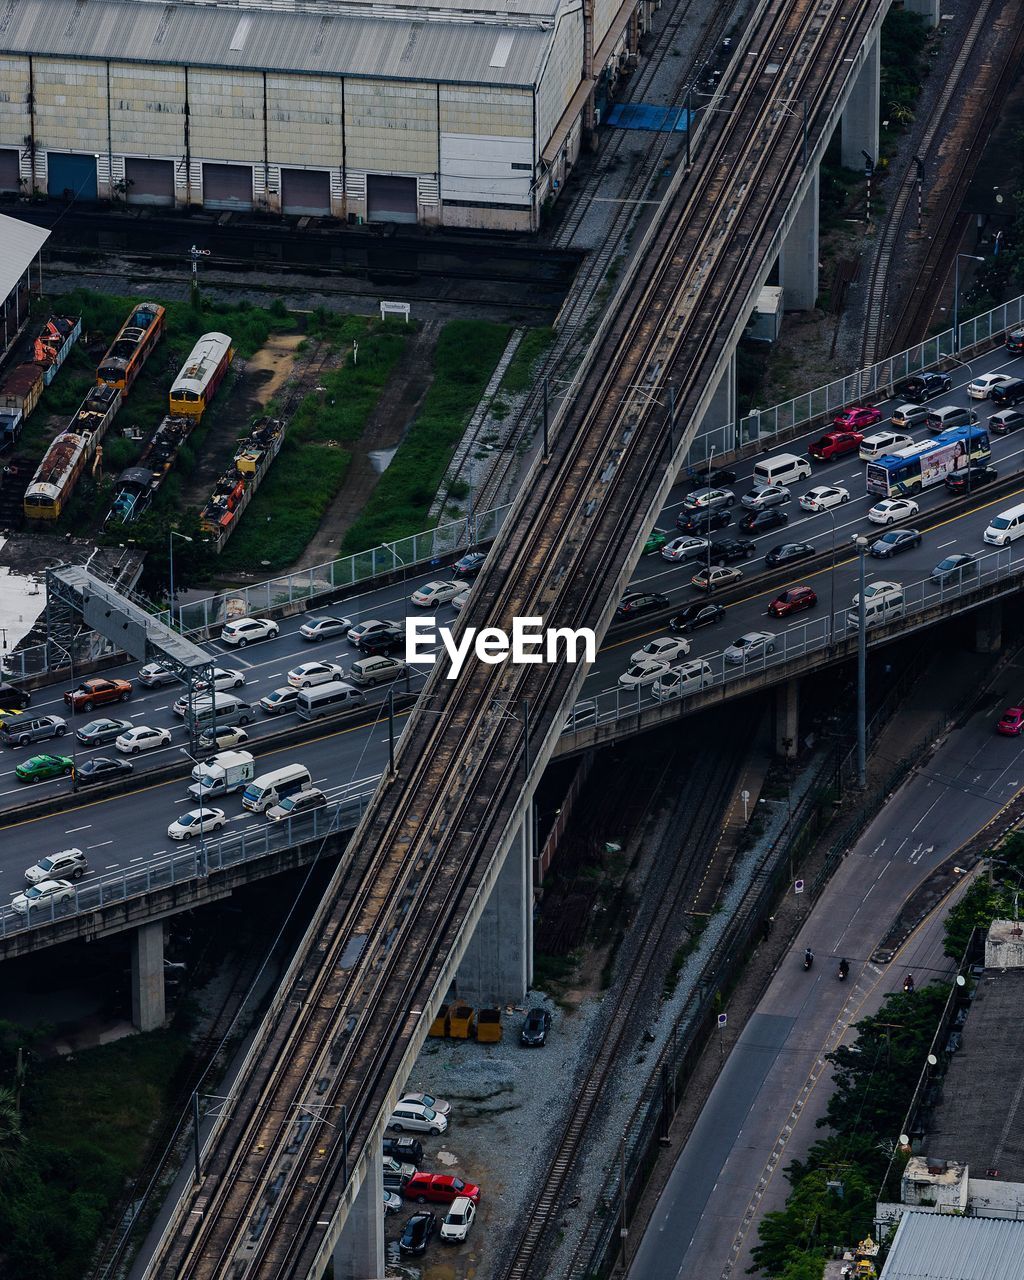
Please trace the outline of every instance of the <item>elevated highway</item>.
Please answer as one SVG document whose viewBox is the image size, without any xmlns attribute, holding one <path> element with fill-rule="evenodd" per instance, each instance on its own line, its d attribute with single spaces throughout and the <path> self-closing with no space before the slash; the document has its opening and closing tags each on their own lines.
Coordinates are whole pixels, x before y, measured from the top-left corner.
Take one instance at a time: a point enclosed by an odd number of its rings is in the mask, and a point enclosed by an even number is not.
<svg viewBox="0 0 1024 1280">
<path fill-rule="evenodd" d="M 375 1143 L 507 855 L 517 846 L 532 787 L 552 752 L 565 714 L 585 677 L 581 668 L 477 664 L 451 685 L 435 671 L 399 745 L 396 778 L 377 792 L 247 1059 L 235 1095 L 212 1134 L 200 1184 L 180 1203 L 147 1273 L 163 1277 L 321 1276 L 362 1183 L 376 1199 Z M 551 626 L 592 626 L 603 634 L 703 412 L 726 336 L 745 317 L 764 262 L 774 249 L 801 173 L 801 130 L 779 98 L 804 97 L 829 119 L 846 87 L 846 68 L 876 28 L 881 4 L 776 3 L 763 4 L 721 112 L 708 122 L 700 169 L 689 183 L 673 182 L 659 223 L 621 292 L 563 416 L 550 459 L 536 468 L 482 574 L 467 617 L 509 630 L 514 617 L 542 616 Z M 665 381 L 672 372 L 677 390 L 671 417 L 664 410 Z M 528 753 L 524 723 L 527 702 L 533 732 Z"/>
</svg>

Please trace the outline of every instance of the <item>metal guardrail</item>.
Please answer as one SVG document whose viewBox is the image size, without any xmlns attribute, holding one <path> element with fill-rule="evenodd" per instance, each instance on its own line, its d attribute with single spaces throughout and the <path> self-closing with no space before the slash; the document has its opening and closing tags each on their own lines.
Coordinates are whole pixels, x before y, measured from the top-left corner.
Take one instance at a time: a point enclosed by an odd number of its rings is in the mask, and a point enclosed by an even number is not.
<svg viewBox="0 0 1024 1280">
<path fill-rule="evenodd" d="M 799 626 L 790 626 L 775 636 L 775 651 L 737 664 L 730 663 L 723 653 L 692 656 L 708 663 L 702 684 L 687 691 L 683 698 L 778 667 L 806 654 L 823 651 L 858 637 L 858 609 L 844 606 L 832 615 L 820 615 Z M 908 618 L 959 598 L 972 596 L 983 588 L 1016 577 L 1024 578 L 1024 548 L 1016 554 L 1012 545 L 976 558 L 976 571 L 943 583 L 926 580 L 903 586 L 903 607 L 879 623 L 868 625 L 868 639 L 891 622 Z M 561 741 L 572 740 L 597 726 L 624 720 L 680 699 L 656 699 L 650 686 L 638 686 L 633 689 L 618 686 L 579 701 L 562 734 Z M 869 561 L 872 569 L 878 564 L 877 574 L 869 576 L 885 579 L 887 561 Z M 766 619 L 765 630 L 775 624 L 776 619 Z"/>
<path fill-rule="evenodd" d="M 221 836 L 190 840 L 177 852 L 142 866 L 109 874 L 74 887 L 74 896 L 21 914 L 8 905 L 0 909 L 0 938 L 6 938 L 44 925 L 63 921 L 118 903 L 141 898 L 155 891 L 199 879 L 290 848 L 326 838 L 355 828 L 374 793 L 379 776 L 357 793 L 299 818 L 267 823 L 262 827 Z"/>
</svg>

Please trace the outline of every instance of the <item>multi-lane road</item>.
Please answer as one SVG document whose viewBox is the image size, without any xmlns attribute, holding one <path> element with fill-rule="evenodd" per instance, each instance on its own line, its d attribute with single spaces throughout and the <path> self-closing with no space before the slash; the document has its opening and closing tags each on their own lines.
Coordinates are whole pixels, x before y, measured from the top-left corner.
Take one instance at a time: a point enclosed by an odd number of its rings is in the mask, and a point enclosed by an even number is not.
<svg viewBox="0 0 1024 1280">
<path fill-rule="evenodd" d="M 137 685 L 132 701 L 71 718 L 62 702 L 63 686 L 38 691 L 31 710 L 65 714 L 74 728 L 101 714 L 173 730 L 172 745 L 133 758 L 141 789 L 106 799 L 82 792 L 77 807 L 48 817 L 10 823 L 0 853 L 0 902 L 23 889 L 23 870 L 41 855 L 74 844 L 88 851 L 91 877 L 134 869 L 169 855 L 175 847 L 166 835 L 167 824 L 193 803 L 187 795 L 187 736 L 181 719 L 170 710 L 180 690 L 176 684 L 150 689 Z M 813 585 L 820 599 L 816 609 L 779 621 L 766 617 L 766 603 L 780 591 L 757 586 L 764 552 L 783 541 L 806 541 L 825 551 L 836 545 L 835 603 L 837 612 L 850 607 L 856 588 L 856 564 L 850 548 L 851 535 L 881 531 L 866 520 L 865 465 L 854 457 L 815 466 L 811 478 L 793 486 L 786 527 L 755 537 L 759 556 L 741 566 L 750 590 L 728 606 L 723 621 L 693 636 L 690 657 L 719 655 L 734 638 L 749 630 L 791 631 L 830 611 L 831 566 L 793 567 L 791 582 Z M 247 730 L 261 771 L 295 759 L 308 764 L 318 785 L 333 799 L 370 788 L 387 761 L 388 733 L 383 707 L 385 691 L 377 689 L 366 698 L 379 715 L 374 725 L 317 726 L 303 744 L 275 750 L 266 738 L 284 725 L 295 724 L 295 713 L 259 717 Z M 218 665 L 242 669 L 247 683 L 238 693 L 253 702 L 286 682 L 288 669 L 312 657 L 349 664 L 357 653 L 342 637 L 311 645 L 297 633 L 303 617 L 283 619 L 278 637 L 236 650 L 215 640 L 205 646 Z M 887 561 L 868 561 L 868 580 L 888 579 L 907 585 L 927 579 L 934 564 L 953 551 L 982 551 L 981 534 L 991 511 L 1012 504 L 1010 495 L 994 499 L 981 489 L 977 507 L 928 529 L 920 547 Z M 584 700 L 615 688 L 632 652 L 665 628 L 640 620 L 610 632 L 584 685 Z M 70 789 L 66 778 L 28 787 L 13 776 L 17 762 L 39 752 L 71 753 L 71 737 L 0 752 L 0 810 L 12 810 L 25 800 Z M 441 569 L 403 584 L 377 588 L 324 611 L 360 620 L 374 617 L 401 618 L 415 611 L 408 601 L 420 582 L 448 573 Z M 688 583 L 700 563 L 671 564 L 655 553 L 641 560 L 630 587 L 665 592 L 674 607 L 702 597 Z M 964 386 L 980 372 L 1024 372 L 1024 362 L 999 349 L 957 371 L 954 390 L 939 399 L 944 403 L 974 404 L 982 426 L 993 408 L 990 402 L 968 402 Z M 818 484 L 838 484 L 850 490 L 850 501 L 828 513 L 811 515 L 798 508 L 799 495 Z M 1019 472 L 1024 492 L 1024 435 L 993 437 L 993 462 L 1003 478 Z M 238 796 L 223 801 L 233 832 L 262 825 L 265 820 L 242 810 Z M 145 786 L 145 771 L 180 760 L 184 775 L 175 782 Z M 672 531 L 688 487 L 679 485 L 659 518 L 659 526 Z M 920 497 L 921 513 L 936 511 L 949 497 L 940 485 Z M 738 466 L 737 497 L 750 488 L 754 457 Z M 91 756 L 116 754 L 112 746 L 89 748 L 77 744 L 79 764 Z M 784 445 L 784 450 L 802 454 L 820 428 Z M 439 621 L 452 623 L 455 616 L 448 605 L 439 610 Z M 415 690 L 430 669 L 424 665 L 411 681 Z M 125 667 L 110 673 L 132 677 L 135 668 Z M 896 401 L 880 406 L 887 415 Z M 729 527 L 714 536 L 730 537 Z"/>
</svg>

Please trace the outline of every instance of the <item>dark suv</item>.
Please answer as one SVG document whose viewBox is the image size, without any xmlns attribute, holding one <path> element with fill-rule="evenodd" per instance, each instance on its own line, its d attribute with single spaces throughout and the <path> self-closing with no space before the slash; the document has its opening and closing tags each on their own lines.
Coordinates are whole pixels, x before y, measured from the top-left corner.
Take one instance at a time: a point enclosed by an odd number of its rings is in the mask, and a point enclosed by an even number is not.
<svg viewBox="0 0 1024 1280">
<path fill-rule="evenodd" d="M 953 385 L 951 376 L 932 372 L 913 376 L 906 380 L 898 393 L 913 403 L 921 404 L 937 395 L 951 390 Z"/>
<path fill-rule="evenodd" d="M 389 1157 L 403 1163 L 411 1163 L 418 1167 L 422 1164 L 423 1156 L 423 1148 L 421 1142 L 415 1137 L 384 1137 L 382 1144 L 382 1153 L 384 1157 Z"/>
<path fill-rule="evenodd" d="M 724 565 L 744 561 L 752 557 L 757 552 L 754 542 L 738 539 L 712 541 L 710 548 L 710 558 L 712 563 Z"/>
<path fill-rule="evenodd" d="M 707 510 L 696 512 L 680 511 L 676 518 L 676 528 L 683 533 L 706 534 L 727 526 L 731 523 L 731 514 L 728 509 L 721 508 L 714 510 Z"/>
<path fill-rule="evenodd" d="M 0 681 L 0 708 L 7 710 L 22 710 L 31 703 L 31 693 L 5 681 Z"/>
<path fill-rule="evenodd" d="M 1024 379 L 1018 378 L 994 388 L 991 393 L 991 400 L 996 404 L 1002 407 L 1016 405 L 1024 400 Z"/>
</svg>

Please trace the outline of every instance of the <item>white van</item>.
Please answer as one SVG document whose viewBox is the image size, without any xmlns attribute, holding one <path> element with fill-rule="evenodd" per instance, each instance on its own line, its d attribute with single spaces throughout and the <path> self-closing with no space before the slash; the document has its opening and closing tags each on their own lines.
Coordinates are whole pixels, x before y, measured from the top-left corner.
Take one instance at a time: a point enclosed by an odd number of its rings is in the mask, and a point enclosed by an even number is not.
<svg viewBox="0 0 1024 1280">
<path fill-rule="evenodd" d="M 905 600 L 903 589 L 899 584 L 883 581 L 869 583 L 865 592 L 865 625 L 869 627 L 885 622 L 894 617 L 901 616 L 904 610 Z M 848 613 L 848 624 L 855 629 L 859 624 L 859 602 L 855 596 L 854 607 Z"/>
<path fill-rule="evenodd" d="M 242 807 L 255 812 L 262 812 L 286 797 L 312 788 L 312 780 L 308 768 L 300 764 L 290 764 L 256 778 L 246 786 L 242 796 Z"/>
<path fill-rule="evenodd" d="M 345 681 L 331 681 L 331 682 L 300 691 L 295 706 L 298 716 L 307 720 L 313 720 L 347 711 L 362 703 L 364 699 L 363 692 Z"/>
<path fill-rule="evenodd" d="M 712 668 L 708 662 L 702 659 L 693 659 L 671 668 L 652 684 L 651 693 L 657 701 L 666 701 L 683 696 L 712 684 L 714 679 Z"/>
<path fill-rule="evenodd" d="M 983 535 L 983 541 L 987 544 L 999 547 L 1008 545 L 1024 534 L 1024 504 L 1019 504 L 1000 513 L 992 518 Z"/>
<path fill-rule="evenodd" d="M 753 482 L 755 490 L 775 485 L 788 486 L 801 479 L 811 477 L 811 466 L 808 460 L 786 452 L 756 464 L 753 470 Z"/>
<path fill-rule="evenodd" d="M 200 733 L 211 731 L 215 724 L 217 728 L 250 724 L 255 718 L 255 712 L 251 705 L 235 695 L 223 692 L 216 692 L 212 695 L 207 695 L 194 701 L 191 716 L 186 715 L 186 723 L 191 722 L 191 727 L 194 732 Z"/>
</svg>

